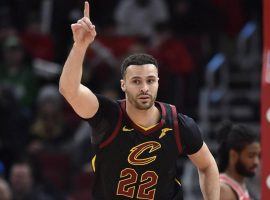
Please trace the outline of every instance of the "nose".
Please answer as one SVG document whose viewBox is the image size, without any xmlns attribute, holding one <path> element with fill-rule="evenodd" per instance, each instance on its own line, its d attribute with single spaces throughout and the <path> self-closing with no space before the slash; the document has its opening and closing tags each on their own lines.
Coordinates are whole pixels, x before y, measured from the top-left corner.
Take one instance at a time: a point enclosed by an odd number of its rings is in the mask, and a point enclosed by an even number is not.
<svg viewBox="0 0 270 200">
<path fill-rule="evenodd" d="M 254 164 L 259 165 L 260 161 L 259 156 L 256 156 L 254 160 Z"/>
<path fill-rule="evenodd" d="M 145 83 L 143 83 L 141 87 L 140 92 L 145 93 L 147 93 L 149 89 L 147 84 Z"/>
</svg>

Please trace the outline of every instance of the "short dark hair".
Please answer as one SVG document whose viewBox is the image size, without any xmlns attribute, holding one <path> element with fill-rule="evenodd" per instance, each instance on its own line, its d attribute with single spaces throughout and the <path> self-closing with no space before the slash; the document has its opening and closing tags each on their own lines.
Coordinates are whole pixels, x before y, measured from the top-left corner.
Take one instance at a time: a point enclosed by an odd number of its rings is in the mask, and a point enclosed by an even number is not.
<svg viewBox="0 0 270 200">
<path fill-rule="evenodd" d="M 153 64 L 158 70 L 158 65 L 157 61 L 153 56 L 146 54 L 140 53 L 142 54 L 133 54 L 129 56 L 125 59 L 124 60 L 121 66 L 121 74 L 122 78 L 124 77 L 126 70 L 130 65 L 138 65 Z"/>
<path fill-rule="evenodd" d="M 228 166 L 229 158 L 229 151 L 231 150 L 235 150 L 235 151 L 240 153 L 246 146 L 254 142 L 260 141 L 258 135 L 253 132 L 248 126 L 241 124 L 234 124 L 230 121 L 226 121 L 221 124 L 221 125 L 218 132 L 217 138 L 219 143 L 218 154 L 219 159 L 218 160 L 218 164 L 220 172 L 221 172 L 225 171 Z"/>
</svg>

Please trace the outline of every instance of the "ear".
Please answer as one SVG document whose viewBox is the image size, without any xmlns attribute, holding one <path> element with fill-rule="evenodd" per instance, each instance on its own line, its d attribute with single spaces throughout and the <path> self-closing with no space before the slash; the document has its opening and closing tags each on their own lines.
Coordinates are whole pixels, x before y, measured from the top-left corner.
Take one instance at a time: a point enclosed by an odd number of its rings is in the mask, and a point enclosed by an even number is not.
<svg viewBox="0 0 270 200">
<path fill-rule="evenodd" d="M 234 164 L 238 161 L 239 157 L 239 153 L 236 151 L 232 149 L 229 151 L 229 157 L 230 161 Z"/>
<path fill-rule="evenodd" d="M 125 80 L 121 79 L 120 82 L 122 91 L 125 92 L 126 90 Z"/>
</svg>

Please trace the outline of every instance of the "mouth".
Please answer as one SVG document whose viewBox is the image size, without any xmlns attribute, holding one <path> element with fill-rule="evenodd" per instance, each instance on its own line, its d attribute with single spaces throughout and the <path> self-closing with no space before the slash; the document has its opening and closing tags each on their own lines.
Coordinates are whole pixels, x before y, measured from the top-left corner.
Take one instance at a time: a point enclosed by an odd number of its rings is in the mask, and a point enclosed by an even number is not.
<svg viewBox="0 0 270 200">
<path fill-rule="evenodd" d="M 253 166 L 255 167 L 250 168 L 250 171 L 255 172 L 257 170 L 257 166 Z"/>
<path fill-rule="evenodd" d="M 150 95 L 141 95 L 137 98 L 141 100 L 146 100 L 150 99 Z"/>
</svg>

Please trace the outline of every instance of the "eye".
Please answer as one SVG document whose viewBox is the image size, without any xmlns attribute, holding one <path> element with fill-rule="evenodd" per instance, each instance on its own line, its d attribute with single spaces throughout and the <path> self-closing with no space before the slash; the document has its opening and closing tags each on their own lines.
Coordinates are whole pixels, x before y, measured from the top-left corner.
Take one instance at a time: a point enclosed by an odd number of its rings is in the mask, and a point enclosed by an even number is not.
<svg viewBox="0 0 270 200">
<path fill-rule="evenodd" d="M 254 159 L 255 157 L 259 157 L 259 154 L 255 153 L 249 153 L 248 156 L 249 158 Z"/>
<path fill-rule="evenodd" d="M 141 84 L 140 83 L 140 80 L 136 79 L 135 79 L 131 82 L 137 85 Z"/>
<path fill-rule="evenodd" d="M 256 157 L 252 154 L 249 154 L 248 157 L 252 159 L 252 158 Z"/>
<path fill-rule="evenodd" d="M 147 83 L 151 84 L 155 82 L 155 79 L 149 79 L 148 78 Z"/>
</svg>

